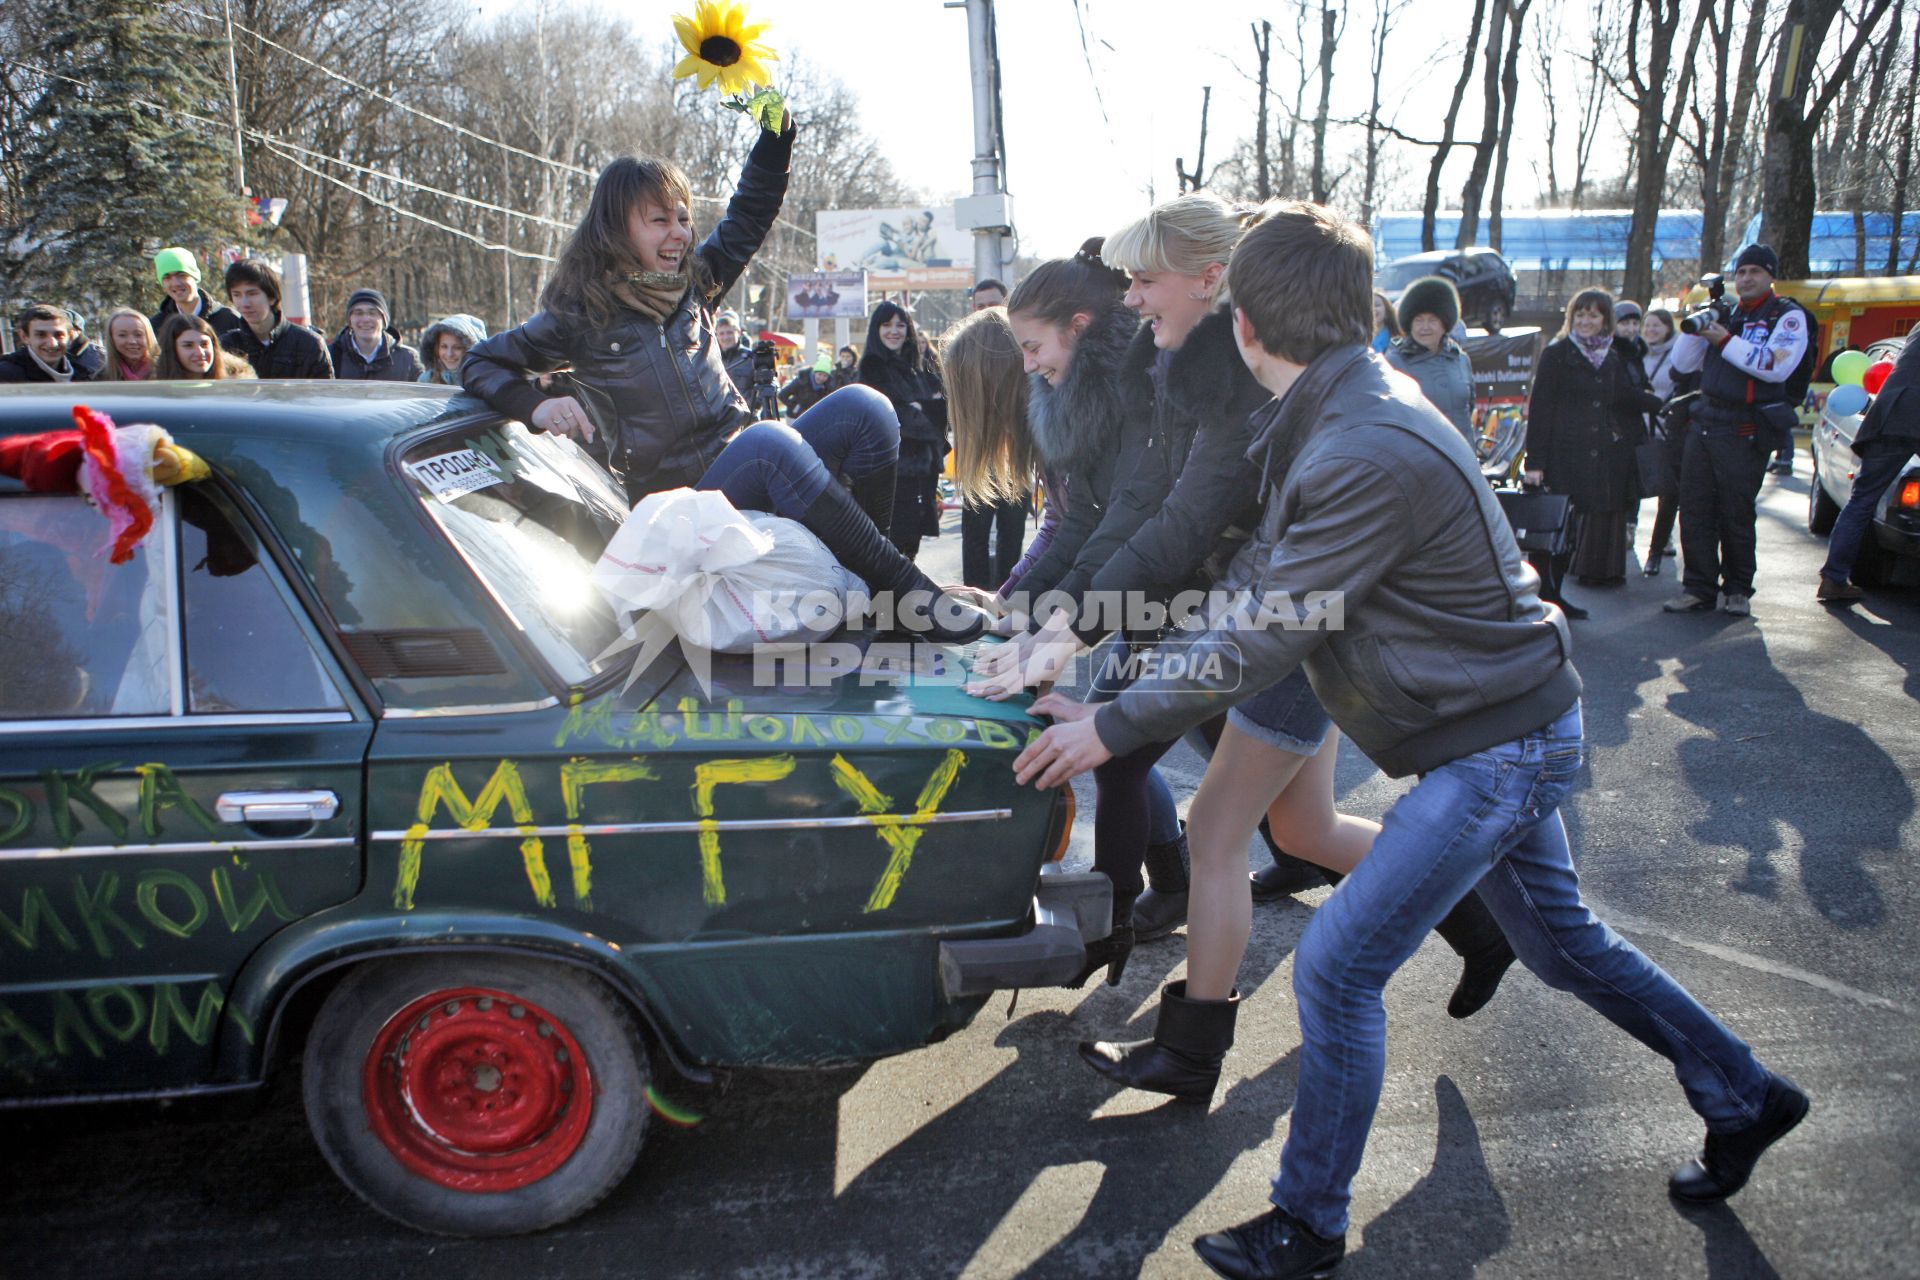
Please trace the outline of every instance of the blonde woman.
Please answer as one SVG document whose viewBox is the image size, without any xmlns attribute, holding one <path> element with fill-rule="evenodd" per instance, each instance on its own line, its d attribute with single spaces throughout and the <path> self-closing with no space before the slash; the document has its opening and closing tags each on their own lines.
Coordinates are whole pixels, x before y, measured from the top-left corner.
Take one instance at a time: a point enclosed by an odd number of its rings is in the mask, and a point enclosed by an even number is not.
<svg viewBox="0 0 1920 1280">
<path fill-rule="evenodd" d="M 1028 391 L 1023 355 L 1003 306 L 991 306 L 972 313 L 953 325 L 942 338 L 941 349 L 955 450 L 955 478 L 963 499 L 971 507 L 986 508 L 1029 501 L 1042 462 L 1026 415 Z M 1051 529 L 1058 524 L 1060 507 L 1051 479 L 1047 485 L 1049 504 L 1039 537 L 1051 541 Z M 999 589 L 1005 596 L 1020 567 L 1008 566 L 1009 574 Z M 1019 563 L 1029 565 L 1037 553 L 1030 551 Z"/>
<path fill-rule="evenodd" d="M 105 365 L 101 376 L 103 380 L 141 381 L 155 378 L 160 346 L 148 318 L 136 310 L 122 307 L 111 312 L 105 327 L 107 340 Z"/>
</svg>

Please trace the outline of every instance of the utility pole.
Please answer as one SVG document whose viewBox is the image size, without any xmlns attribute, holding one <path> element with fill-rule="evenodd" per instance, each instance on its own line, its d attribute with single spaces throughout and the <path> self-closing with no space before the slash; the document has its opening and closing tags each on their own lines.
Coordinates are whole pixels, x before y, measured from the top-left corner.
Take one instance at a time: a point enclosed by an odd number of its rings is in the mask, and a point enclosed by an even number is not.
<svg viewBox="0 0 1920 1280">
<path fill-rule="evenodd" d="M 231 0 L 225 0 L 225 19 L 230 100 L 234 139 L 234 179 L 236 188 L 243 199 L 250 195 L 246 182 L 240 106 L 237 83 L 237 63 L 234 31 L 231 10 Z"/>
<path fill-rule="evenodd" d="M 946 0 L 946 8 L 964 8 L 967 18 L 975 142 L 972 195 L 955 203 L 958 228 L 975 234 L 975 279 L 1004 278 L 1003 239 L 1012 227 L 1011 203 L 1005 190 L 999 142 L 999 106 L 997 52 L 994 30 L 993 0 Z"/>
</svg>

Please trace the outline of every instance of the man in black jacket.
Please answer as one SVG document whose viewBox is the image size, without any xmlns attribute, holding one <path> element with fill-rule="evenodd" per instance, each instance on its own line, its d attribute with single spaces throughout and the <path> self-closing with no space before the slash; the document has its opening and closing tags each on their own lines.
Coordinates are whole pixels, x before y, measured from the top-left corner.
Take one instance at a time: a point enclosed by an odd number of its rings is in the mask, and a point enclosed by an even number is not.
<svg viewBox="0 0 1920 1280">
<path fill-rule="evenodd" d="M 418 381 L 420 370 L 414 352 L 391 330 L 388 304 L 381 291 L 364 287 L 353 292 L 348 299 L 346 326 L 328 347 L 336 378 L 356 380 L 380 380 L 410 383 Z"/>
<path fill-rule="evenodd" d="M 1372 256 L 1368 234 L 1320 205 L 1275 204 L 1236 247 L 1229 272 L 1236 341 L 1249 368 L 1277 398 L 1256 415 L 1253 450 L 1270 484 L 1260 529 L 1233 564 L 1234 605 L 1182 653 L 1184 674 L 1144 678 L 1098 711 L 1051 693 L 1032 709 L 1061 719 L 1016 759 L 1016 779 L 1055 787 L 1110 756 L 1177 735 L 1303 666 L 1331 718 L 1390 775 L 1419 779 L 1385 816 L 1372 850 L 1315 916 L 1293 955 L 1302 1042 L 1291 1124 L 1267 1215 L 1194 1242 L 1216 1273 L 1267 1280 L 1327 1276 L 1343 1256 L 1351 1192 L 1386 1072 L 1383 986 L 1452 905 L 1477 890 L 1527 967 L 1549 985 L 1572 993 L 1673 1063 L 1690 1103 L 1708 1124 L 1704 1155 L 1673 1175 L 1669 1193 L 1686 1203 L 1717 1203 L 1743 1187 L 1762 1152 L 1804 1118 L 1809 1102 L 1666 974 L 1598 919 L 1582 900 L 1559 807 L 1579 775 L 1584 740 L 1567 623 L 1546 604 L 1467 443 L 1415 388 L 1370 352 Z M 1136 1086 L 1178 1093 L 1180 1079 L 1220 1067 L 1239 1000 L 1187 1000 L 1176 984 L 1164 992 L 1154 1041 L 1111 1048 L 1139 1060 Z"/>
<path fill-rule="evenodd" d="M 93 373 L 69 357 L 68 346 L 72 335 L 66 313 L 51 306 L 36 304 L 27 307 L 16 316 L 14 323 L 16 350 L 0 359 L 0 383 L 67 383 L 92 381 Z"/>
<path fill-rule="evenodd" d="M 1852 450 L 1862 459 L 1847 504 L 1838 516 L 1831 532 L 1828 556 L 1822 568 L 1816 599 L 1831 603 L 1850 603 L 1866 594 L 1849 580 L 1862 543 L 1870 535 L 1872 518 L 1881 497 L 1901 473 L 1908 458 L 1920 452 L 1920 324 L 1909 333 L 1893 372 L 1882 386 L 1852 442 Z"/>
<path fill-rule="evenodd" d="M 751 399 L 753 392 L 753 346 L 744 340 L 738 315 L 731 309 L 723 309 L 714 318 L 714 336 L 717 342 L 720 359 L 731 382 L 742 397 Z"/>
<path fill-rule="evenodd" d="M 224 279 L 225 290 L 241 321 L 218 334 L 224 349 L 247 358 L 257 376 L 263 379 L 330 379 L 335 375 L 328 350 L 317 333 L 283 319 L 280 308 L 282 294 L 279 274 L 270 264 L 257 258 L 230 264 Z"/>
</svg>

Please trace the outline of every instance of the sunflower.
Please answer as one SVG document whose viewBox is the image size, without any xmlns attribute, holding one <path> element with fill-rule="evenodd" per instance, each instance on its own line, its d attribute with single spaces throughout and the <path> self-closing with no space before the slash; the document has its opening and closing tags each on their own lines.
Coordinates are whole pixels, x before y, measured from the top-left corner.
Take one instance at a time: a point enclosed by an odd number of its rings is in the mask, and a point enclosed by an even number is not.
<svg viewBox="0 0 1920 1280">
<path fill-rule="evenodd" d="M 688 54 L 674 68 L 675 79 L 698 75 L 699 88 L 705 89 L 717 80 L 723 93 L 744 94 L 754 85 L 770 85 L 772 77 L 763 61 L 778 61 L 778 55 L 757 41 L 770 24 L 749 24 L 745 5 L 739 0 L 697 0 L 693 17 L 675 16 L 675 31 Z"/>
</svg>

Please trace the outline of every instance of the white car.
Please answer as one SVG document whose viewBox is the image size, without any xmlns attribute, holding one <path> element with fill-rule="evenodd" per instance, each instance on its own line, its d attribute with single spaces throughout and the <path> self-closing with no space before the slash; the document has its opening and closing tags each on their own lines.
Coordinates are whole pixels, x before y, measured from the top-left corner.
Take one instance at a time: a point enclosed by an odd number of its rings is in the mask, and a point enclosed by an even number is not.
<svg viewBox="0 0 1920 1280">
<path fill-rule="evenodd" d="M 1871 534 L 1863 543 L 1851 577 L 1863 586 L 1890 583 L 1920 583 L 1920 454 L 1908 460 L 1897 480 L 1885 491 L 1874 513 Z M 1816 535 L 1827 536 L 1850 496 L 1860 460 L 1851 447 L 1865 414 L 1837 415 L 1828 403 L 1813 431 L 1812 445 L 1815 473 L 1809 492 L 1808 527 Z M 1904 346 L 1904 338 L 1890 338 L 1872 344 L 1866 353 L 1873 362 L 1897 359 Z"/>
</svg>

